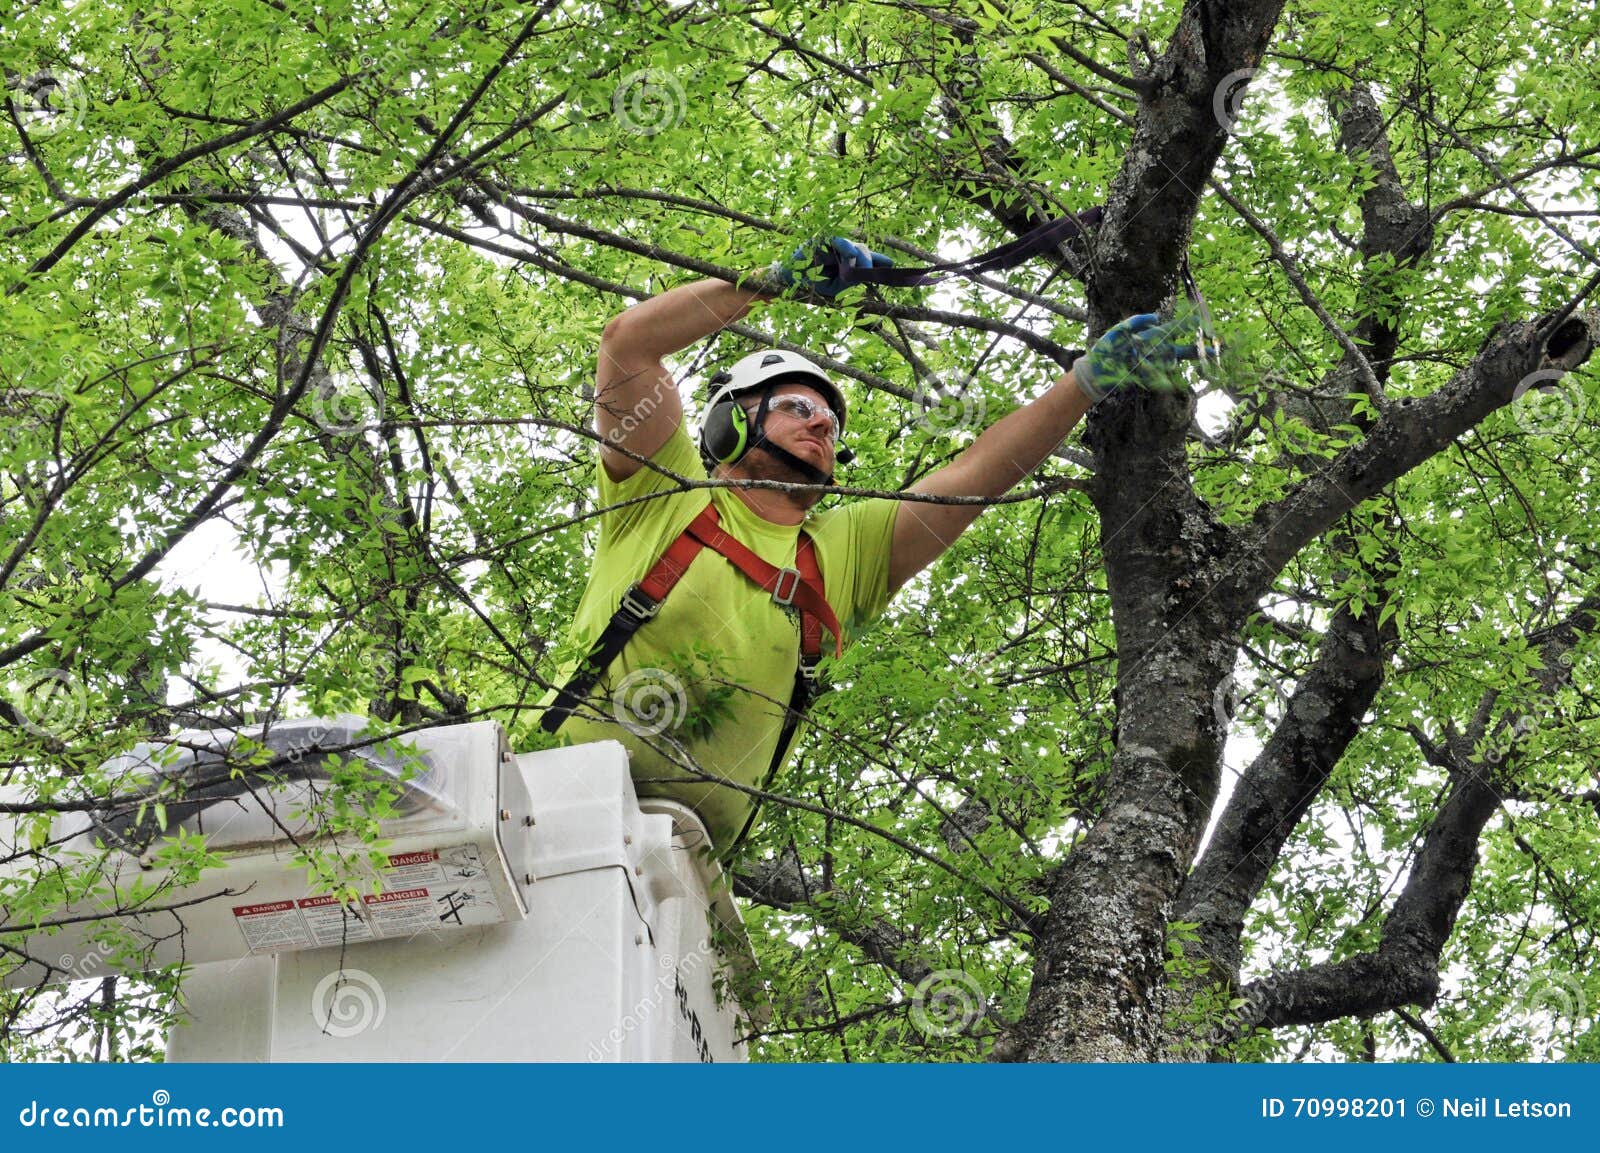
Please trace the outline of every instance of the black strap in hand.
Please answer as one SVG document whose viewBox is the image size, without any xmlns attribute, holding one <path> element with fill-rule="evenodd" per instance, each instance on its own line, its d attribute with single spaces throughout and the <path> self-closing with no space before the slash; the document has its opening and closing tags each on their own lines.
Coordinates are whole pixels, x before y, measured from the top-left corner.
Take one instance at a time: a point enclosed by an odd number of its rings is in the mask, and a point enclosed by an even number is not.
<svg viewBox="0 0 1600 1153">
<path fill-rule="evenodd" d="M 867 268 L 841 265 L 835 262 L 824 263 L 821 270 L 828 278 L 837 278 L 843 285 L 868 284 L 886 287 L 917 287 L 938 283 L 952 276 L 970 277 L 1016 267 L 1034 256 L 1055 250 L 1064 242 L 1085 235 L 1085 229 L 1098 224 L 1103 217 L 1103 208 L 1096 206 L 1074 216 L 1067 216 L 1048 221 L 1025 234 L 989 251 L 961 261 L 938 263 L 919 269 L 888 266 Z"/>
</svg>

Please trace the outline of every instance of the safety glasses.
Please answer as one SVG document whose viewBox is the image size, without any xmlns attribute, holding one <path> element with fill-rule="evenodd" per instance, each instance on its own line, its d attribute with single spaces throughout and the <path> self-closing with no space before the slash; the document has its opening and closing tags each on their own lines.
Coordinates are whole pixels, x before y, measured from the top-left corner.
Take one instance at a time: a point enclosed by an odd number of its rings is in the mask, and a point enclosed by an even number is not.
<svg viewBox="0 0 1600 1153">
<path fill-rule="evenodd" d="M 840 430 L 837 416 L 830 407 L 801 394 L 780 394 L 770 398 L 767 406 L 769 411 L 782 413 L 795 418 L 804 423 L 809 423 L 816 415 L 821 414 L 827 416 L 829 425 L 827 437 L 830 441 L 836 441 Z"/>
</svg>

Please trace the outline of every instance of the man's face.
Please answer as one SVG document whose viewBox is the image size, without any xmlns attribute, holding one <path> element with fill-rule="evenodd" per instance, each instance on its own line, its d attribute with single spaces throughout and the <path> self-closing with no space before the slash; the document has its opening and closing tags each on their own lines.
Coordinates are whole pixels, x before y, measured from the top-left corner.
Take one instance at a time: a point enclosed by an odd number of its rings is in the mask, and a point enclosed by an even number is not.
<svg viewBox="0 0 1600 1153">
<path fill-rule="evenodd" d="M 815 411 L 805 420 L 782 407 L 769 407 L 765 419 L 765 430 L 768 439 L 825 473 L 833 472 L 837 445 L 833 435 L 833 421 L 826 397 L 817 390 L 803 384 L 784 382 L 774 387 L 773 398 L 798 395 L 807 398 Z M 740 400 L 753 424 L 760 397 L 758 393 Z"/>
</svg>

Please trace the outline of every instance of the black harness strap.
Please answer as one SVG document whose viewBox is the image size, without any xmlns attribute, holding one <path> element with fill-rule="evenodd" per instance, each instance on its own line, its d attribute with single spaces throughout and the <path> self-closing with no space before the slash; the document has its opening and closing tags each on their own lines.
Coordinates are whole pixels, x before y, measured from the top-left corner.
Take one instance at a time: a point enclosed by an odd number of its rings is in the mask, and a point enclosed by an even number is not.
<svg viewBox="0 0 1600 1153">
<path fill-rule="evenodd" d="M 800 657 L 785 719 L 774 753 L 760 786 L 762 793 L 766 792 L 782 766 L 799 725 L 816 694 L 816 671 L 820 658 L 822 622 L 816 614 L 802 612 L 801 619 L 802 636 Z M 823 583 L 811 539 L 803 534 L 796 554 L 796 565 L 803 578 L 821 588 Z M 755 797 L 747 820 L 722 855 L 727 858 L 743 843 L 759 814 L 763 798 Z"/>
<path fill-rule="evenodd" d="M 553 735 L 577 707 L 636 632 L 657 614 L 662 602 L 704 546 L 704 542 L 686 529 L 668 548 L 642 579 L 623 593 L 618 607 L 587 655 L 541 719 L 541 728 Z"/>
<path fill-rule="evenodd" d="M 822 594 L 824 585 L 812 538 L 801 532 L 796 551 L 795 568 L 781 570 L 767 564 L 720 528 L 714 505 L 707 505 L 641 580 L 625 592 L 613 616 L 582 663 L 541 719 L 541 728 L 553 735 L 583 700 L 638 629 L 657 615 L 662 602 L 704 546 L 713 548 L 760 587 L 769 590 L 778 603 L 795 607 L 800 613 L 801 643 L 798 663 L 782 729 L 760 789 L 765 792 L 782 765 L 804 715 L 815 696 L 825 612 L 839 652 L 842 646 L 835 615 Z M 761 808 L 757 798 L 742 829 L 725 850 L 730 853 L 745 839 Z M 796 599 L 808 587 L 816 593 Z M 815 606 L 808 610 L 802 600 Z"/>
</svg>

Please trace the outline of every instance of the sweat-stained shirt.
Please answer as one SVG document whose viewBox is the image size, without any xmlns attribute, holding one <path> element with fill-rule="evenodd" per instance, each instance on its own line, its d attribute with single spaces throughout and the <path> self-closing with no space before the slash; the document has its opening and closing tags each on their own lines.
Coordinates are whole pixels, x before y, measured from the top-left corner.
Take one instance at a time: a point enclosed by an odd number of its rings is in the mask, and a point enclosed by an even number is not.
<svg viewBox="0 0 1600 1153">
<path fill-rule="evenodd" d="M 638 794 L 684 801 L 703 818 L 718 852 L 729 850 L 756 804 L 751 796 L 685 771 L 675 741 L 700 769 L 748 786 L 763 787 L 794 685 L 800 645 L 798 612 L 782 606 L 717 552 L 705 547 L 664 601 L 658 615 L 639 629 L 558 734 L 571 743 L 618 739 L 627 747 Z M 722 528 L 774 566 L 793 567 L 800 529 L 812 538 L 828 599 L 851 643 L 887 606 L 889 557 L 897 501 L 873 497 L 811 514 L 802 525 L 777 525 L 756 515 L 731 488 L 681 490 L 676 481 L 648 466 L 618 483 L 597 463 L 599 501 L 603 509 L 652 492 L 668 494 L 601 513 L 598 549 L 570 634 L 577 652 L 587 653 L 613 615 L 623 592 L 642 577 L 708 502 L 715 502 Z M 662 470 L 693 480 L 708 478 L 701 459 L 681 424 L 650 461 Z M 563 668 L 555 683 L 566 684 L 576 666 Z M 824 630 L 823 653 L 832 653 L 832 637 Z"/>
</svg>

